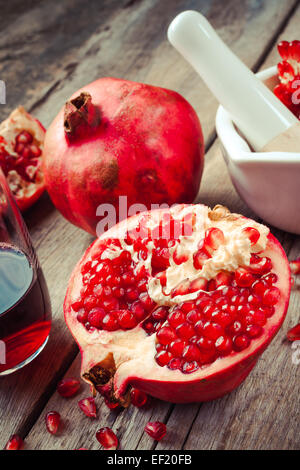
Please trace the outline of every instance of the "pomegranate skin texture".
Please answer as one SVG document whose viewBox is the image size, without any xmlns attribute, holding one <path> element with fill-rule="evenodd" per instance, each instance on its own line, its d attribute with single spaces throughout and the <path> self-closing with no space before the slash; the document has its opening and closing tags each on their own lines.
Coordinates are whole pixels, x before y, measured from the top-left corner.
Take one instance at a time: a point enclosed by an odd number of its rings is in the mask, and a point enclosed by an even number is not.
<svg viewBox="0 0 300 470">
<path fill-rule="evenodd" d="M 166 401 L 177 403 L 198 402 L 216 399 L 233 390 L 245 379 L 284 321 L 290 297 L 291 275 L 288 261 L 280 244 L 267 227 L 220 206 L 210 209 L 203 205 L 181 205 L 168 209 L 159 209 L 134 216 L 121 222 L 101 236 L 88 248 L 71 275 L 64 303 L 65 320 L 81 351 L 82 357 L 81 376 L 108 400 L 126 406 L 130 403 L 130 392 L 132 388 Z M 166 220 L 170 228 L 167 238 L 162 237 L 166 227 Z"/>
<path fill-rule="evenodd" d="M 152 204 L 192 203 L 197 194 L 203 169 L 204 155 L 203 135 L 198 117 L 191 105 L 180 95 L 174 91 L 139 83 L 113 78 L 101 78 L 77 91 L 66 104 L 47 130 L 43 155 L 44 172 L 47 189 L 54 204 L 69 221 L 94 235 L 96 231 L 96 227 L 104 213 L 96 215 L 97 207 L 101 204 L 114 204 L 118 215 L 118 206 L 119 196 L 127 196 L 127 207 L 137 203 L 144 204 L 149 210 Z"/>
</svg>

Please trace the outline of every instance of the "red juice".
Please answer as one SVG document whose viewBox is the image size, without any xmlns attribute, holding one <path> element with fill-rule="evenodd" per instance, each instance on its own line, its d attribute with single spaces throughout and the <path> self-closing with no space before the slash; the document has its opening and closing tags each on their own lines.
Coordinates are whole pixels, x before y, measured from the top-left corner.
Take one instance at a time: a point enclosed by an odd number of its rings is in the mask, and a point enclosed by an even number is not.
<svg viewBox="0 0 300 470">
<path fill-rule="evenodd" d="M 40 268 L 34 269 L 27 256 L 21 251 L 13 246 L 5 244 L 0 244 L 0 374 L 15 368 L 36 354 L 44 344 L 48 337 L 51 325 L 51 309 L 49 295 L 43 274 Z"/>
</svg>

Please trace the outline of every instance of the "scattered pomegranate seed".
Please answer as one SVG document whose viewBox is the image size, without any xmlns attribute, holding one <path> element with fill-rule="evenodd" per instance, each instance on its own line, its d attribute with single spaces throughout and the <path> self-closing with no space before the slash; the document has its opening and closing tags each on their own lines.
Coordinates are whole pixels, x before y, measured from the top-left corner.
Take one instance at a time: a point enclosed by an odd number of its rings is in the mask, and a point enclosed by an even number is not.
<svg viewBox="0 0 300 470">
<path fill-rule="evenodd" d="M 157 421 L 155 422 L 148 422 L 144 429 L 147 434 L 152 438 L 157 441 L 160 441 L 166 435 L 167 429 L 165 424 L 161 422 Z"/>
<path fill-rule="evenodd" d="M 99 443 L 107 450 L 113 450 L 117 449 L 118 445 L 118 439 L 114 432 L 108 427 L 104 427 L 104 428 L 99 429 L 96 434 L 96 437 Z"/>
<path fill-rule="evenodd" d="M 137 389 L 132 389 L 130 393 L 130 396 L 132 405 L 139 408 L 145 405 L 147 401 L 147 395 L 143 392 Z"/>
<path fill-rule="evenodd" d="M 295 260 L 290 262 L 290 264 L 291 272 L 296 275 L 299 274 L 300 274 L 300 257 Z"/>
<path fill-rule="evenodd" d="M 287 334 L 287 338 L 292 342 L 298 340 L 300 340 L 300 323 L 298 324 L 289 330 Z"/>
<path fill-rule="evenodd" d="M 54 435 L 55 434 L 57 433 L 60 423 L 60 420 L 61 418 L 59 413 L 55 411 L 50 411 L 52 412 L 48 412 L 45 417 L 46 427 L 49 433 Z"/>
<path fill-rule="evenodd" d="M 97 416 L 97 410 L 94 398 L 93 397 L 89 397 L 83 399 L 78 402 L 79 408 L 83 411 L 85 415 L 92 418 L 96 418 Z"/>
<path fill-rule="evenodd" d="M 57 390 L 60 395 L 65 398 L 68 398 L 74 396 L 78 391 L 80 387 L 80 383 L 77 379 L 73 378 L 64 378 L 58 383 Z"/>
<path fill-rule="evenodd" d="M 21 450 L 23 447 L 24 443 L 22 439 L 19 435 L 15 434 L 11 436 L 7 443 L 5 447 L 5 450 Z"/>
</svg>

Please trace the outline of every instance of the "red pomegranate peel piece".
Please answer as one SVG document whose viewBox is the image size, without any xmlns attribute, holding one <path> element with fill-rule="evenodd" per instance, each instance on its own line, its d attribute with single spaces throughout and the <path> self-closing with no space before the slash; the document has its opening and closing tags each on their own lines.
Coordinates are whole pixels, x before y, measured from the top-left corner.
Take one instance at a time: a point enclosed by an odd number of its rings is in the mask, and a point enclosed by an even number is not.
<svg viewBox="0 0 300 470">
<path fill-rule="evenodd" d="M 249 249 L 252 253 L 247 271 L 237 276 L 224 276 L 225 283 L 216 288 L 216 281 L 211 278 L 206 291 L 191 293 L 194 298 L 182 303 L 182 296 L 161 295 L 161 299 L 169 299 L 173 306 L 160 305 L 149 297 L 147 289 L 151 282 L 156 282 L 148 266 L 147 282 L 137 300 L 132 301 L 126 294 L 127 285 L 135 287 L 139 281 L 132 270 L 136 268 L 126 253 L 129 245 L 123 244 L 122 262 L 119 254 L 108 261 L 101 257 L 114 234 L 125 232 L 140 222 L 140 215 L 123 222 L 108 232 L 91 246 L 75 269 L 70 280 L 64 306 L 66 321 L 82 352 L 82 375 L 87 382 L 94 384 L 95 388 L 127 405 L 129 400 L 128 393 L 130 386 L 166 401 L 177 402 L 205 401 L 220 397 L 240 384 L 254 366 L 258 358 L 278 331 L 285 317 L 290 293 L 290 270 L 284 251 L 277 240 L 270 234 L 265 235 L 267 246 L 263 252 L 249 241 Z M 107 280 L 111 274 L 122 278 L 124 293 L 118 300 L 118 311 L 107 310 L 107 316 L 117 322 L 115 329 L 107 328 L 106 323 L 98 330 L 78 320 L 77 314 L 84 305 L 84 297 L 99 285 L 106 290 Z M 226 227 L 231 222 L 239 235 L 239 227 L 261 227 L 254 222 L 219 207 L 211 211 L 203 206 L 186 206 L 182 205 L 172 211 L 178 218 L 181 211 L 198 211 L 209 216 L 205 223 Z M 136 327 L 127 329 L 119 324 L 119 310 L 136 308 L 136 302 L 141 302 L 143 309 Z M 106 296 L 110 297 L 113 291 L 107 290 L 106 294 L 96 298 L 99 308 L 105 308 Z M 150 217 L 162 216 L 167 210 L 150 212 Z M 195 230 L 194 235 L 201 234 L 201 223 Z M 87 274 L 84 266 L 88 266 L 90 280 L 83 278 Z M 103 271 L 101 280 L 97 281 L 97 275 Z M 177 339 L 183 342 L 181 347 L 177 346 Z M 249 285 L 249 273 L 253 285 Z M 193 251 L 188 255 L 193 259 Z M 138 259 L 138 246 L 135 255 Z M 198 272 L 201 278 L 202 267 Z M 243 278 L 247 280 L 245 288 Z"/>
<path fill-rule="evenodd" d="M 24 108 L 20 106 L 12 112 L 8 118 L 0 124 L 0 165 L 6 177 L 10 189 L 16 200 L 18 207 L 23 211 L 30 207 L 41 195 L 45 189 L 44 179 L 42 169 L 42 158 L 45 130 L 41 123 L 26 112 Z"/>
</svg>

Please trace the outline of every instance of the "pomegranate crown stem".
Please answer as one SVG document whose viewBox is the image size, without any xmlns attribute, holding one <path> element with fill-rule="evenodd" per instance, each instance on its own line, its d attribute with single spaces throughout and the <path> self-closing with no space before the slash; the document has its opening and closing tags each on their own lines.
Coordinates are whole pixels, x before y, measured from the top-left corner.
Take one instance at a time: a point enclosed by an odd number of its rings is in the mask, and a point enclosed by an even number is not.
<svg viewBox="0 0 300 470">
<path fill-rule="evenodd" d="M 99 126 L 101 118 L 99 109 L 93 104 L 91 95 L 87 92 L 82 92 L 80 95 L 71 100 L 66 102 L 64 110 L 64 127 L 65 135 L 69 138 L 81 137 L 89 133 Z"/>
</svg>

